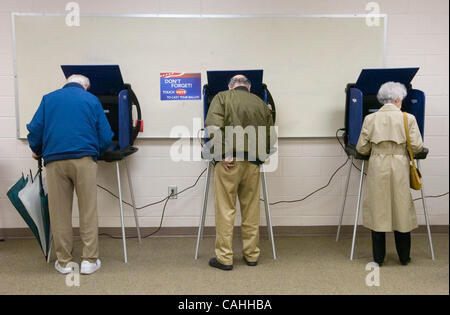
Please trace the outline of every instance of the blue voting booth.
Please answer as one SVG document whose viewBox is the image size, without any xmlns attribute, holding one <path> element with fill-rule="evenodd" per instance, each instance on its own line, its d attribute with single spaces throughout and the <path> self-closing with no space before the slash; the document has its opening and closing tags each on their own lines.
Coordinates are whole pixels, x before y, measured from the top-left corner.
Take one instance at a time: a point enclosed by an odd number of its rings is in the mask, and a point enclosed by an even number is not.
<svg viewBox="0 0 450 315">
<path fill-rule="evenodd" d="M 414 115 L 417 121 L 422 137 L 424 137 L 425 125 L 425 93 L 412 87 L 411 83 L 420 68 L 399 68 L 395 69 L 363 69 L 356 83 L 347 85 L 346 92 L 345 125 L 345 133 L 344 138 L 345 150 L 350 159 L 350 163 L 345 192 L 338 229 L 336 240 L 338 241 L 342 224 L 350 177 L 354 159 L 362 160 L 359 190 L 353 234 L 353 238 L 350 259 L 353 260 L 355 248 L 356 237 L 360 208 L 362 197 L 365 165 L 369 157 L 358 154 L 356 147 L 361 131 L 364 119 L 366 116 L 379 110 L 382 106 L 377 99 L 377 95 L 380 88 L 385 82 L 399 82 L 406 86 L 408 92 L 407 96 L 403 102 L 402 110 Z M 422 187 L 421 193 L 426 225 L 427 225 L 431 254 L 433 261 L 435 258 L 424 192 Z M 424 148 L 424 151 L 414 156 L 420 169 L 420 160 L 426 159 L 428 153 L 428 149 Z"/>
<path fill-rule="evenodd" d="M 66 77 L 67 78 L 74 74 L 80 74 L 89 78 L 91 85 L 89 92 L 97 96 L 102 104 L 103 108 L 114 134 L 113 143 L 108 151 L 123 150 L 133 145 L 141 127 L 142 122 L 140 106 L 137 98 L 130 85 L 124 83 L 119 66 L 115 65 L 63 65 L 61 67 Z M 138 115 L 136 127 L 134 126 L 132 118 L 132 108 L 135 107 Z"/>
<path fill-rule="evenodd" d="M 62 65 L 61 67 L 66 79 L 72 75 L 77 74 L 85 76 L 89 79 L 91 84 L 89 92 L 97 96 L 101 103 L 114 135 L 112 143 L 110 147 L 99 159 L 107 162 L 115 162 L 117 175 L 122 231 L 122 235 L 124 255 L 124 260 L 127 264 L 127 256 L 126 241 L 122 195 L 119 162 L 123 161 L 126 169 L 132 202 L 137 231 L 138 240 L 141 242 L 141 236 L 135 202 L 131 179 L 126 160 L 127 157 L 135 153 L 138 149 L 132 146 L 141 129 L 142 120 L 139 102 L 130 85 L 124 83 L 119 65 Z M 136 125 L 134 125 L 132 115 L 134 106 L 138 115 Z"/>
<path fill-rule="evenodd" d="M 275 123 L 276 113 L 275 104 L 266 84 L 263 83 L 263 70 L 234 70 L 232 71 L 207 71 L 207 79 L 208 83 L 203 87 L 203 103 L 204 121 L 206 119 L 210 105 L 214 97 L 220 92 L 228 90 L 228 82 L 236 75 L 243 75 L 249 79 L 251 83 L 251 90 L 250 92 L 258 96 L 267 104 L 271 107 L 274 121 Z M 206 174 L 206 181 L 204 190 L 201 214 L 195 255 L 195 259 L 198 259 L 200 241 L 203 237 L 203 229 L 204 229 L 208 198 L 211 171 L 214 166 L 212 162 L 208 162 Z M 266 176 L 264 171 L 264 167 L 262 164 L 261 178 L 268 231 L 269 238 L 272 245 L 273 258 L 276 259 L 276 251 L 275 247 L 270 209 L 268 195 Z M 207 133 L 205 131 L 205 143 L 209 140 L 207 137 Z"/>
<path fill-rule="evenodd" d="M 420 68 L 404 68 L 402 69 L 363 69 L 356 83 L 348 85 L 346 91 L 346 103 L 345 126 L 347 134 L 344 140 L 346 145 L 350 145 L 356 147 L 359 137 L 364 119 L 366 116 L 379 110 L 382 106 L 377 99 L 377 95 L 378 91 L 383 84 L 390 81 L 402 83 L 407 88 L 408 92 L 407 98 L 403 101 L 403 110 L 415 116 L 423 137 L 424 131 L 425 109 L 425 96 L 424 92 L 412 88 L 411 83 Z"/>
</svg>

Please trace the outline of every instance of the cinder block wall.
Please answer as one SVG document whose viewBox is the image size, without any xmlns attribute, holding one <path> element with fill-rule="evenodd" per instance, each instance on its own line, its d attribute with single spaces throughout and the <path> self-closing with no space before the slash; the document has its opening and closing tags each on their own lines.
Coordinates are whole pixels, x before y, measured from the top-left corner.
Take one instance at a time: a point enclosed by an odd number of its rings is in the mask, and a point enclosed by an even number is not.
<svg viewBox="0 0 450 315">
<path fill-rule="evenodd" d="M 432 195 L 448 192 L 449 186 L 449 2 L 445 0 L 383 0 L 378 2 L 381 6 L 381 12 L 389 15 L 387 54 L 387 67 L 420 66 L 421 70 L 413 83 L 416 88 L 421 89 L 427 93 L 426 128 L 425 145 L 431 149 L 430 158 L 423 163 L 423 169 L 426 193 Z M 25 227 L 24 223 L 6 198 L 6 192 L 22 172 L 36 168 L 36 163 L 31 158 L 27 143 L 16 139 L 15 105 L 13 63 L 13 49 L 11 29 L 11 12 L 64 13 L 66 1 L 50 0 L 1 0 L 0 5 L 0 228 L 12 228 Z M 135 0 L 125 1 L 99 0 L 95 1 L 79 0 L 82 14 L 92 13 L 105 14 L 159 13 L 172 14 L 364 14 L 367 1 L 355 0 L 278 0 L 215 1 L 209 0 L 177 0 L 167 1 Z M 345 161 L 345 156 L 335 139 L 291 139 L 279 141 L 280 163 L 278 171 L 269 175 L 268 182 L 271 201 L 302 197 L 326 183 L 334 170 Z M 159 200 L 167 196 L 167 185 L 177 185 L 179 190 L 192 184 L 206 165 L 200 162 L 187 162 L 175 163 L 170 160 L 169 152 L 174 140 L 138 140 L 140 151 L 128 161 L 134 184 L 137 204 L 141 205 Z M 272 207 L 273 225 L 299 226 L 336 225 L 342 200 L 346 173 L 342 170 L 326 190 L 302 203 Z M 164 225 L 172 227 L 194 226 L 198 225 L 204 179 L 196 188 L 169 202 Z M 99 213 L 101 226 L 112 227 L 120 225 L 118 201 L 99 189 Z M 431 221 L 434 225 L 449 225 L 449 203 L 448 196 L 440 199 L 428 199 Z M 355 170 L 351 179 L 350 195 L 347 204 L 344 224 L 351 224 L 355 210 L 358 176 Z M 117 192 L 114 165 L 100 165 L 98 182 Z M 158 226 L 161 214 L 162 204 L 139 212 L 142 226 Z M 214 219 L 213 196 L 211 191 L 207 225 L 213 225 Z M 133 226 L 132 210 L 126 207 L 127 225 Z M 416 203 L 420 222 L 424 223 L 423 212 L 420 203 Z M 75 201 L 74 222 L 78 225 L 78 213 Z M 124 190 L 127 190 L 126 177 L 124 173 Z M 131 199 L 126 191 L 124 199 Z"/>
</svg>

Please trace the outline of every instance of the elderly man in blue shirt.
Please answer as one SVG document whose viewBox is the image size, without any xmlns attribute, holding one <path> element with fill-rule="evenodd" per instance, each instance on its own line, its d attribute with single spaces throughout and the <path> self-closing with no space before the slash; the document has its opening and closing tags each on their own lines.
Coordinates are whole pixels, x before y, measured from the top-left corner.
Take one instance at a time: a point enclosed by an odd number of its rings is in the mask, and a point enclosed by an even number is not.
<svg viewBox="0 0 450 315">
<path fill-rule="evenodd" d="M 97 167 L 97 160 L 101 153 L 109 148 L 113 134 L 100 102 L 97 97 L 87 91 L 91 85 L 89 79 L 81 75 L 70 76 L 66 85 L 62 88 L 44 96 L 39 107 L 32 120 L 27 126 L 29 132 L 28 139 L 34 158 L 38 159 L 42 157 L 46 167 L 50 217 L 54 248 L 57 258 L 55 265 L 56 270 L 65 275 L 73 270 L 67 265 L 72 262 L 73 239 L 72 228 L 72 209 L 74 188 L 77 194 L 80 220 L 80 234 L 83 245 L 81 273 L 90 274 L 98 270 L 102 264 L 99 258 L 98 239 L 97 193 L 96 185 Z"/>
</svg>

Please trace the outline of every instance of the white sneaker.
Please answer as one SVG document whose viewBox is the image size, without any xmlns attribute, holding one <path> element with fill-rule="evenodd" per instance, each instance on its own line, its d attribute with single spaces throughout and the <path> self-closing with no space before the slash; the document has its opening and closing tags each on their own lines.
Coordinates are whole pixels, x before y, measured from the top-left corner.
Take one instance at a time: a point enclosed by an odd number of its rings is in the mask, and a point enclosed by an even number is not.
<svg viewBox="0 0 450 315">
<path fill-rule="evenodd" d="M 100 269 L 101 265 L 101 263 L 100 259 L 97 259 L 96 263 L 90 263 L 89 261 L 83 260 L 81 264 L 81 274 L 83 274 L 88 275 L 93 273 Z"/>
<path fill-rule="evenodd" d="M 73 268 L 71 267 L 62 267 L 59 263 L 57 259 L 55 262 L 55 269 L 62 274 L 67 274 L 72 272 L 73 270 Z"/>
</svg>

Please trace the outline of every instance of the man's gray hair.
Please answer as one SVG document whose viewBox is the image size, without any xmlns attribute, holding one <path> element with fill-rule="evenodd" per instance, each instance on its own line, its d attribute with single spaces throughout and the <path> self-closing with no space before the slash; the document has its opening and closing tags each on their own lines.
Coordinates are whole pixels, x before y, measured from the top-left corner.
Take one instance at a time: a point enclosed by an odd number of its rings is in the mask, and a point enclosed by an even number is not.
<svg viewBox="0 0 450 315">
<path fill-rule="evenodd" d="M 77 74 L 73 74 L 75 75 L 71 75 L 67 80 L 68 83 L 77 83 L 83 86 L 86 90 L 89 89 L 90 85 L 90 79 L 85 76 Z"/>
<path fill-rule="evenodd" d="M 245 86 L 249 88 L 251 87 L 251 83 L 250 80 L 243 75 L 237 75 L 230 79 L 229 84 L 228 83 L 229 88 L 233 88 L 236 86 L 234 85 L 241 86 Z"/>
<path fill-rule="evenodd" d="M 399 100 L 403 101 L 407 95 L 407 90 L 405 86 L 401 83 L 395 82 L 388 82 L 384 84 L 383 84 L 379 90 L 377 97 L 378 101 L 382 104 L 384 105 L 388 103 L 393 103 L 398 100 Z"/>
</svg>

